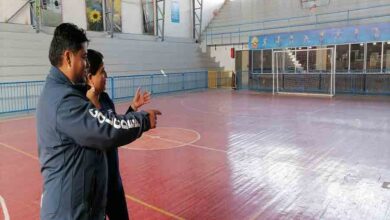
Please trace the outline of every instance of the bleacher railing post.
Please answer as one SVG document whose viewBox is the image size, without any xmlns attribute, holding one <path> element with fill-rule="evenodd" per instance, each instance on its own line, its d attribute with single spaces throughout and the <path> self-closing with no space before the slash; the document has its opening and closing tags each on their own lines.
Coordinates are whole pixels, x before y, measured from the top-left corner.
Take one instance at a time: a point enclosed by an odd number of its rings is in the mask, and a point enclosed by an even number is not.
<svg viewBox="0 0 390 220">
<path fill-rule="evenodd" d="M 154 77 L 153 78 L 154 74 L 152 74 L 151 77 L 151 84 L 150 88 L 152 95 L 154 91 L 153 87 L 154 83 L 154 81 L 153 83 L 154 79 L 153 81 Z"/>
<path fill-rule="evenodd" d="M 112 99 L 115 100 L 115 92 L 114 94 L 115 88 L 114 90 L 115 87 L 114 82 L 114 78 L 112 77 L 110 77 L 110 81 L 111 91 Z"/>
<path fill-rule="evenodd" d="M 28 82 L 26 82 L 25 85 L 25 96 L 26 106 L 26 110 L 29 110 L 28 93 Z"/>
<path fill-rule="evenodd" d="M 182 89 L 183 91 L 185 87 L 184 83 L 184 79 L 185 75 L 186 74 L 182 73 Z"/>
</svg>

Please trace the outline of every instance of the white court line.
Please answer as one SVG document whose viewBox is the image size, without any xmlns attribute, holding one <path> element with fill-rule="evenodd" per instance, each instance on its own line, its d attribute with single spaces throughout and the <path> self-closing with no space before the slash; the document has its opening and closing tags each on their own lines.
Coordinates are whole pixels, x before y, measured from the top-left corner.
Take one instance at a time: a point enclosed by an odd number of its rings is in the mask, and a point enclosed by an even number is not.
<svg viewBox="0 0 390 220">
<path fill-rule="evenodd" d="M 203 146 L 200 145 L 190 144 L 187 146 L 203 149 L 208 150 L 215 151 L 223 153 L 227 153 L 227 151 L 223 150 L 216 149 Z"/>
<path fill-rule="evenodd" d="M 149 137 L 162 140 L 173 143 L 178 144 L 180 145 L 172 147 L 160 149 L 144 149 L 128 147 L 121 147 L 123 148 L 131 150 L 138 150 L 142 151 L 147 150 L 145 151 L 152 150 L 161 150 L 177 148 L 181 147 L 186 146 L 203 149 L 213 151 L 224 153 L 227 153 L 227 151 L 208 147 L 195 144 L 192 144 L 200 140 L 201 134 L 195 130 L 176 127 L 158 127 L 161 128 L 171 128 L 189 131 L 197 134 L 197 138 L 194 140 L 187 143 L 176 140 L 171 139 L 167 138 L 164 138 L 157 136 L 145 134 L 144 135 Z"/>
<path fill-rule="evenodd" d="M 13 121 L 17 121 L 25 119 L 35 118 L 35 116 L 26 116 L 24 117 L 16 117 L 8 118 L 0 119 L 0 123 L 3 123 Z"/>
<path fill-rule="evenodd" d="M 10 218 L 7 207 L 6 208 L 6 204 L 4 199 L 1 195 L 0 197 L 0 201 L 4 216 L 4 220 L 10 220 Z"/>
</svg>

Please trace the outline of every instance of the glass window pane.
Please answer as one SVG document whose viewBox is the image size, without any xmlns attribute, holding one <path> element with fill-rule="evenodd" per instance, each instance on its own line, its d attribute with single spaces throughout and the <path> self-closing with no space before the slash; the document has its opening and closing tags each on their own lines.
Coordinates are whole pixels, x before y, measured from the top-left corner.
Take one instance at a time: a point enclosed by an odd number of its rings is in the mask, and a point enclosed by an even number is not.
<svg viewBox="0 0 390 220">
<path fill-rule="evenodd" d="M 384 72 L 389 73 L 390 73 L 390 42 L 388 42 L 384 44 L 384 51 L 383 66 Z"/>
<path fill-rule="evenodd" d="M 323 50 L 309 50 L 309 72 L 320 72 L 331 71 L 331 58 L 332 52 L 331 50 L 327 50 L 325 46 Z M 318 47 L 312 47 L 312 49 L 316 49 Z"/>
<path fill-rule="evenodd" d="M 296 51 L 296 59 L 298 62 L 297 68 L 297 72 L 301 72 L 298 70 L 301 69 L 304 71 L 307 71 L 308 55 L 308 51 L 302 49 L 308 49 L 306 48 L 301 48 Z M 303 50 L 300 50 L 301 49 Z M 299 68 L 300 67 L 302 68 Z"/>
<path fill-rule="evenodd" d="M 364 44 L 352 44 L 351 47 L 351 55 L 350 53 L 351 59 L 351 65 L 350 63 L 351 68 L 351 72 L 363 72 L 364 66 Z"/>
<path fill-rule="evenodd" d="M 263 53 L 263 73 L 272 73 L 272 50 L 264 50 Z"/>
<path fill-rule="evenodd" d="M 367 72 L 380 72 L 381 66 L 381 61 L 382 47 L 382 43 L 368 43 L 367 46 L 367 61 L 366 66 Z"/>
<path fill-rule="evenodd" d="M 336 72 L 348 72 L 349 60 L 349 45 L 337 45 L 336 48 Z"/>
<path fill-rule="evenodd" d="M 261 50 L 254 50 L 253 53 L 253 73 L 261 73 Z"/>
</svg>

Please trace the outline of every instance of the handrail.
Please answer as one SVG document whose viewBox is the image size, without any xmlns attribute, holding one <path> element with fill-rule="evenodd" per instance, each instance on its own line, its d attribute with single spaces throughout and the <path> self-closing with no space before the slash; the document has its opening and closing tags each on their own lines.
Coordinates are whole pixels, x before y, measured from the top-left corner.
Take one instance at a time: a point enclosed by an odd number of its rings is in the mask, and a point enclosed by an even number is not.
<svg viewBox="0 0 390 220">
<path fill-rule="evenodd" d="M 27 0 L 11 17 L 7 19 L 5 23 L 8 23 L 19 14 L 20 11 L 29 4 L 30 4 L 30 8 L 29 6 L 31 17 L 30 16 L 31 24 L 35 29 L 38 34 L 40 30 L 40 20 L 39 13 L 37 16 L 37 12 L 35 6 L 34 8 L 34 4 L 36 4 L 36 1 L 34 0 Z M 38 7 L 40 7 L 39 5 Z"/>
<path fill-rule="evenodd" d="M 231 26 L 244 25 L 262 23 L 271 22 L 287 20 L 288 21 L 292 19 L 305 18 L 313 17 L 313 15 L 305 15 L 303 16 L 295 16 L 291 17 L 274 19 L 260 20 L 245 22 L 241 22 L 232 24 L 220 25 L 213 25 L 209 27 L 211 28 L 227 27 Z M 334 14 L 343 13 L 347 12 L 347 14 L 351 12 L 363 10 L 378 8 L 385 7 L 390 7 L 390 4 L 381 4 L 383 5 L 378 5 L 361 8 L 352 9 L 336 11 L 331 12 L 319 13 L 314 16 L 316 17 L 326 15 L 330 15 Z"/>
<path fill-rule="evenodd" d="M 35 0 L 29 0 L 27 1 L 14 13 L 11 17 L 7 19 L 5 23 L 9 23 L 14 17 L 16 17 L 17 14 L 28 4 L 34 1 Z"/>
<path fill-rule="evenodd" d="M 211 36 L 220 35 L 231 34 L 242 33 L 259 31 L 264 30 L 269 30 L 285 28 L 289 28 L 305 26 L 323 24 L 335 23 L 337 22 L 352 21 L 366 19 L 373 18 L 386 17 L 390 16 L 390 13 L 389 13 L 378 16 L 376 15 L 350 19 L 344 19 L 331 21 L 319 22 L 309 23 L 293 25 L 278 26 L 276 27 L 262 28 L 252 29 L 240 31 L 225 32 L 213 33 L 206 33 L 206 36 Z"/>
</svg>

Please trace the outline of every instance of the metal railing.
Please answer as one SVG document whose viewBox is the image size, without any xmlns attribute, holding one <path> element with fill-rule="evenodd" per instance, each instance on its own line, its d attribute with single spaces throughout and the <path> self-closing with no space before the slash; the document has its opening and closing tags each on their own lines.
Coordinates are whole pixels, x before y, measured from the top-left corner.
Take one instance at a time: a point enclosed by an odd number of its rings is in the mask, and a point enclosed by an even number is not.
<svg viewBox="0 0 390 220">
<path fill-rule="evenodd" d="M 169 73 L 165 76 L 160 74 L 140 75 L 124 76 L 108 77 L 106 84 L 106 91 L 114 101 L 124 100 L 133 97 L 135 92 L 138 87 L 142 87 L 142 89 L 150 91 L 153 94 L 158 94 L 199 89 L 204 89 L 208 87 L 208 71 L 197 71 L 195 72 Z M 24 82 L 14 82 L 0 83 L 0 114 L 31 111 L 36 109 L 37 103 L 45 82 L 43 81 L 26 81 Z"/>
<path fill-rule="evenodd" d="M 314 26 L 344 22 L 346 24 L 356 21 L 381 18 L 390 19 L 390 4 L 382 4 L 382 5 L 338 11 L 324 13 L 320 13 L 313 15 L 300 16 L 275 19 L 262 20 L 216 25 L 210 25 L 203 35 L 203 40 L 205 40 L 207 45 L 221 45 L 243 43 L 249 42 L 247 37 L 258 34 L 264 34 L 265 31 L 281 30 L 285 29 L 284 32 L 289 31 L 294 28 L 298 28 L 310 26 Z M 381 13 L 374 11 L 379 9 Z"/>
<path fill-rule="evenodd" d="M 30 15 L 30 20 L 31 24 L 36 31 L 38 33 L 39 33 L 41 24 L 41 15 L 39 1 L 33 0 L 27 0 L 23 5 L 19 7 L 17 11 L 8 18 L 5 23 L 11 23 L 12 20 L 17 17 L 20 13 L 25 7 L 29 7 Z"/>
</svg>

